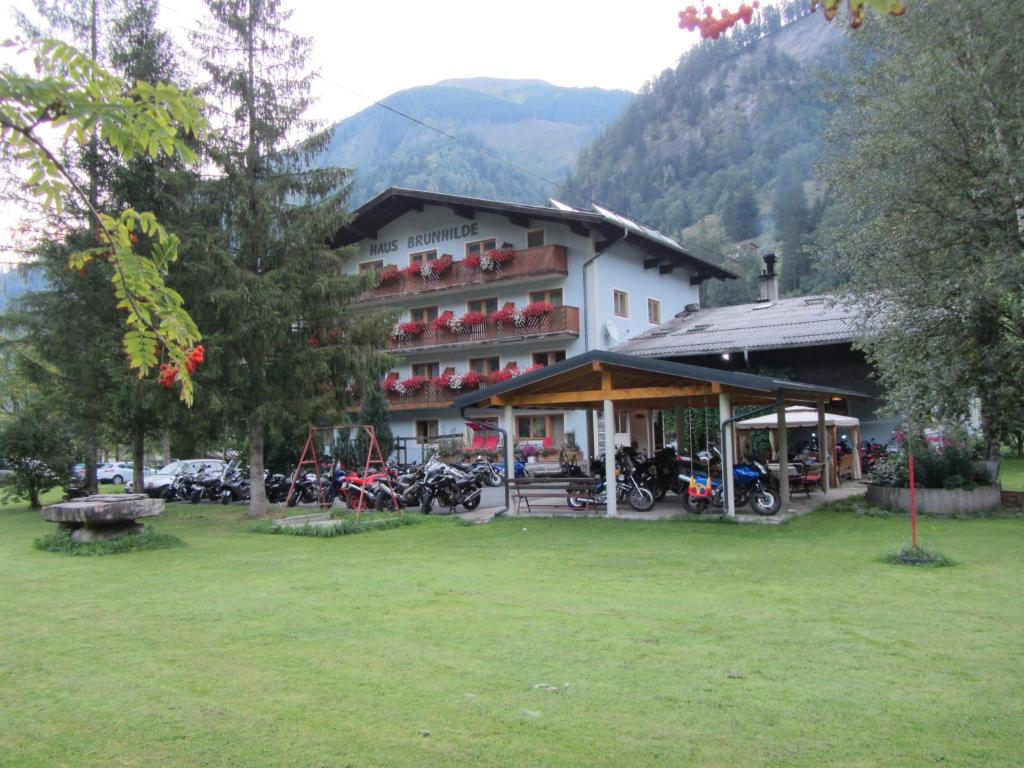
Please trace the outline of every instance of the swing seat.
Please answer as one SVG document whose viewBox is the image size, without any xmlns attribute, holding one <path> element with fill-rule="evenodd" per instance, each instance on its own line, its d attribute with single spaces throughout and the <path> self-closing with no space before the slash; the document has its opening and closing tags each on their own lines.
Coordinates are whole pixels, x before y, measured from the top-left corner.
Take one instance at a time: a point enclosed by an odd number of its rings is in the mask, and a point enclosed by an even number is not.
<svg viewBox="0 0 1024 768">
<path fill-rule="evenodd" d="M 710 477 L 706 483 L 699 483 L 695 478 L 691 478 L 688 488 L 688 494 L 690 497 L 701 498 L 707 498 L 711 496 L 712 489 Z"/>
</svg>

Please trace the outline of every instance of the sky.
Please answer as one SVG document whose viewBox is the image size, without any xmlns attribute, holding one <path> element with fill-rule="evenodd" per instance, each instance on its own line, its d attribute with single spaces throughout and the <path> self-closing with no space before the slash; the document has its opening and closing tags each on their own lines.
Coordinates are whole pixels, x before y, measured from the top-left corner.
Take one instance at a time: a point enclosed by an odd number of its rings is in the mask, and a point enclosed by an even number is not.
<svg viewBox="0 0 1024 768">
<path fill-rule="evenodd" d="M 666 68 L 673 67 L 684 51 L 698 40 L 698 34 L 678 29 L 678 13 L 688 0 L 635 0 L 631 3 L 595 2 L 591 0 L 519 0 L 513 4 L 482 0 L 388 0 L 330 3 L 307 0 L 283 0 L 282 7 L 294 9 L 290 29 L 313 40 L 312 64 L 322 75 L 315 88 L 317 103 L 311 116 L 332 122 L 355 114 L 396 91 L 452 78 L 485 77 L 542 79 L 559 86 L 636 90 Z M 203 0 L 160 0 L 160 24 L 185 44 L 188 30 L 197 28 L 206 14 Z M 0 262 L 12 257 L 5 252 L 14 222 L 10 211 L 0 211 Z M 13 34 L 12 8 L 30 8 L 29 0 L 1 3 L 4 21 L 0 37 Z"/>
</svg>

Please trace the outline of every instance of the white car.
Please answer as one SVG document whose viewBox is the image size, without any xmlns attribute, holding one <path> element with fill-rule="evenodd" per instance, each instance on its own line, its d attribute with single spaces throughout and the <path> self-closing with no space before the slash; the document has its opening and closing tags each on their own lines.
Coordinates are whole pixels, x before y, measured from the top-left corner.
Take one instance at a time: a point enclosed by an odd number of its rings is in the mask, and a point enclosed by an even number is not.
<svg viewBox="0 0 1024 768">
<path fill-rule="evenodd" d="M 108 483 L 121 484 L 133 476 L 133 466 L 131 463 L 119 462 L 101 464 L 97 466 L 97 480 L 101 483 Z"/>
<path fill-rule="evenodd" d="M 144 492 L 149 496 L 155 498 L 162 496 L 176 476 L 185 473 L 196 473 L 207 468 L 215 468 L 222 471 L 226 462 L 216 459 L 193 459 L 191 460 L 179 460 L 165 466 L 151 474 L 147 474 L 144 479 Z"/>
</svg>

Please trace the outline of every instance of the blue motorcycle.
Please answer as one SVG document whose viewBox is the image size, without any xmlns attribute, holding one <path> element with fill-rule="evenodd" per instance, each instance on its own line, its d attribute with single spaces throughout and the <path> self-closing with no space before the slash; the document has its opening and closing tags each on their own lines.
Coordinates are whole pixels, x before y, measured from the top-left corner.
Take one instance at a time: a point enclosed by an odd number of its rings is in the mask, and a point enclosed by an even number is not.
<svg viewBox="0 0 1024 768">
<path fill-rule="evenodd" d="M 516 457 L 514 464 L 515 479 L 530 477 L 526 463 Z M 499 474 L 502 478 L 506 478 L 506 473 L 504 461 L 492 462 L 491 465 Z"/>
<path fill-rule="evenodd" d="M 768 468 L 763 464 L 755 460 L 734 465 L 733 471 L 735 502 L 737 508 L 748 504 L 756 515 L 769 516 L 777 514 L 781 506 L 781 500 L 776 492 L 770 488 Z M 680 474 L 679 481 L 689 487 L 682 497 L 686 510 L 694 514 L 701 514 L 710 506 L 724 509 L 724 484 L 720 481 L 694 470 L 692 474 Z M 712 448 L 712 453 L 702 453 L 700 459 L 708 463 L 714 458 L 721 459 L 717 448 Z"/>
</svg>

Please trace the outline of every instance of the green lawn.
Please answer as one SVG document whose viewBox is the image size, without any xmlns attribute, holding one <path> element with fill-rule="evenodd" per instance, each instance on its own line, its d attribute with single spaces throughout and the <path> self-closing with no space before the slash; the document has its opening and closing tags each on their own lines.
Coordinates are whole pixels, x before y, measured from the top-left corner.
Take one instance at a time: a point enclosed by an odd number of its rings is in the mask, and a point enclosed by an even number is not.
<svg viewBox="0 0 1024 768">
<path fill-rule="evenodd" d="M 1003 457 L 1001 469 L 1001 482 L 1004 489 L 1016 491 L 1024 491 L 1024 459 Z"/>
<path fill-rule="evenodd" d="M 875 558 L 907 539 L 908 521 L 827 511 L 779 527 L 585 520 L 506 520 L 472 528 L 438 518 L 406 528 L 324 540 L 248 533 L 236 507 L 174 505 L 156 527 L 185 539 L 186 547 L 89 559 L 39 552 L 30 543 L 49 527 L 23 507 L 0 510 L 0 765 L 11 766 L 638 766 L 1014 766 L 1024 762 L 1024 518 L 922 522 L 925 542 L 960 563 L 954 568 L 917 570 L 880 564 Z"/>
</svg>

